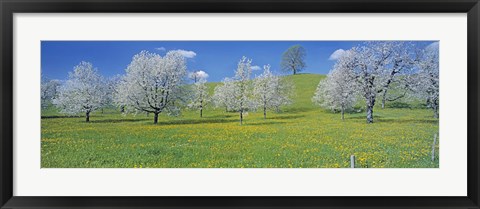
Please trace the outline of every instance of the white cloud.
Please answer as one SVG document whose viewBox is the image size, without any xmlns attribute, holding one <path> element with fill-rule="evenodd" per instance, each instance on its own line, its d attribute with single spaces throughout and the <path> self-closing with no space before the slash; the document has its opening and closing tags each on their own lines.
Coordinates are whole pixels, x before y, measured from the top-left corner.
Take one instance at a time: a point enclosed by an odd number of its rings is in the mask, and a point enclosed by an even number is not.
<svg viewBox="0 0 480 209">
<path fill-rule="evenodd" d="M 199 78 L 203 78 L 204 79 L 208 78 L 209 75 L 205 72 L 201 70 L 199 71 L 196 72 L 196 73 Z"/>
<path fill-rule="evenodd" d="M 251 66 L 251 68 L 253 71 L 257 71 L 263 69 L 259 66 L 255 65 L 253 66 Z"/>
<path fill-rule="evenodd" d="M 206 79 L 210 76 L 204 71 L 200 70 L 194 72 L 190 72 L 188 76 L 189 76 L 190 79 Z"/>
<path fill-rule="evenodd" d="M 339 49 L 335 51 L 330 55 L 329 60 L 337 60 L 344 55 L 346 51 L 342 49 Z"/>
<path fill-rule="evenodd" d="M 190 51 L 184 50 L 178 49 L 180 50 L 176 50 L 174 51 L 178 52 L 186 58 L 193 58 L 197 55 L 196 54 L 194 51 Z"/>
<path fill-rule="evenodd" d="M 164 47 L 159 47 L 154 49 L 161 51 L 166 51 L 166 48 Z"/>
</svg>

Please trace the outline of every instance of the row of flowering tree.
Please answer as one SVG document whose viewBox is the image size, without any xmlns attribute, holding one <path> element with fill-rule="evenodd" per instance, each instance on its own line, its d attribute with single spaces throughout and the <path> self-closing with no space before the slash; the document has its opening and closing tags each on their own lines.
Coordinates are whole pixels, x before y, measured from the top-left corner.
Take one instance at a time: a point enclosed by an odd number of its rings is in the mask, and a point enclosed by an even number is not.
<svg viewBox="0 0 480 209">
<path fill-rule="evenodd" d="M 434 43 L 422 50 L 417 49 L 412 43 L 404 42 L 385 41 L 387 42 L 367 42 L 361 46 L 351 48 L 343 53 L 339 58 L 330 72 L 325 79 L 320 82 L 312 100 L 325 108 L 335 111 L 340 111 L 342 120 L 346 110 L 352 108 L 356 103 L 358 98 L 362 98 L 365 102 L 366 116 L 367 123 L 373 123 L 373 112 L 378 96 L 381 100 L 381 107 L 384 108 L 386 101 L 394 101 L 401 98 L 426 98 L 426 103 L 434 112 L 434 117 L 438 118 L 439 102 L 439 68 L 438 43 Z M 389 94 L 394 89 L 397 94 Z"/>
<path fill-rule="evenodd" d="M 251 80 L 252 67 L 251 66 L 252 61 L 244 56 L 238 63 L 234 78 L 225 78 L 220 85 L 215 87 L 213 98 L 216 107 L 225 108 L 225 111 L 238 112 L 240 119 L 240 124 L 243 124 L 243 118 L 245 113 L 251 110 L 256 110 L 260 109 L 263 113 L 264 118 L 266 120 L 267 110 L 272 110 L 279 111 L 280 107 L 291 103 L 291 97 L 293 90 L 293 85 L 282 77 L 273 74 L 270 70 L 270 65 L 265 65 L 263 73 L 259 76 Z"/>
<path fill-rule="evenodd" d="M 247 111 L 262 109 L 265 119 L 267 110 L 279 110 L 280 106 L 290 104 L 291 85 L 282 78 L 272 73 L 269 65 L 264 66 L 264 72 L 256 78 L 252 79 L 252 61 L 244 57 L 239 62 L 233 78 L 227 78 L 215 88 L 214 96 L 209 96 L 207 81 L 208 74 L 203 71 L 197 71 L 187 74 L 187 68 L 185 57 L 177 51 L 169 51 L 163 57 L 157 54 L 143 51 L 134 55 L 123 76 L 118 75 L 108 79 L 101 76 L 91 63 L 83 62 L 77 65 L 63 84 L 57 80 L 42 80 L 42 107 L 50 101 L 60 109 L 63 114 L 75 114 L 84 113 L 86 122 L 89 122 L 91 112 L 109 105 L 118 106 L 122 113 L 136 113 L 143 112 L 154 116 L 153 122 L 157 125 L 160 112 L 171 115 L 178 115 L 183 107 L 198 110 L 202 118 L 205 106 L 212 102 L 218 107 L 230 112 L 238 112 L 240 116 L 240 121 L 242 125 L 244 115 Z M 187 78 L 191 79 L 193 83 L 186 83 Z"/>
<path fill-rule="evenodd" d="M 69 114 L 75 114 L 84 113 L 86 122 L 90 121 L 90 113 L 98 109 L 112 104 L 120 107 L 122 112 L 141 112 L 152 113 L 154 116 L 154 123 L 158 123 L 158 115 L 163 112 L 170 114 L 178 114 L 181 105 L 186 102 L 186 86 L 184 82 L 186 73 L 186 61 L 182 54 L 176 51 L 169 52 L 163 57 L 157 54 L 143 51 L 133 57 L 131 62 L 126 69 L 126 74 L 122 76 L 117 76 L 107 79 L 100 75 L 91 63 L 81 61 L 80 65 L 75 66 L 73 71 L 69 73 L 69 77 L 61 86 L 58 81 L 42 81 L 42 107 L 49 103 L 45 100 L 51 99 L 52 103 L 60 109 L 62 113 Z"/>
</svg>

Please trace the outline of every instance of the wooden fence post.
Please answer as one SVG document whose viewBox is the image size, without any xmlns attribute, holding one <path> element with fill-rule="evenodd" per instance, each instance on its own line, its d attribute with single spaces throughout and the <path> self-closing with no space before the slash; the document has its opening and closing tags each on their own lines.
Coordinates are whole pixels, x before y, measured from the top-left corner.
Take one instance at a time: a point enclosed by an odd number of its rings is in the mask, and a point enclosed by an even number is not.
<svg viewBox="0 0 480 209">
<path fill-rule="evenodd" d="M 355 156 L 353 155 L 351 155 L 350 158 L 351 163 L 349 164 L 351 164 L 351 168 L 355 168 Z"/>
<path fill-rule="evenodd" d="M 431 154 L 432 152 L 431 160 L 434 161 L 435 157 L 435 149 L 437 137 L 437 133 L 435 133 L 434 136 L 434 138 L 432 146 L 432 150 Z"/>
</svg>

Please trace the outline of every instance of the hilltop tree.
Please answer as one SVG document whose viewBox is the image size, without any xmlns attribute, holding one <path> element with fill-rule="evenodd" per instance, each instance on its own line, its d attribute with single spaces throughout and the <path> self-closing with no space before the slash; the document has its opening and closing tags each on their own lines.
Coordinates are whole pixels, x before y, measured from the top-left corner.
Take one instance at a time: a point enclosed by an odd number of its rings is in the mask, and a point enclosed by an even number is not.
<svg viewBox="0 0 480 209">
<path fill-rule="evenodd" d="M 193 85 L 193 92 L 192 99 L 188 107 L 192 109 L 199 110 L 200 112 L 200 117 L 203 117 L 203 110 L 206 105 L 209 101 L 210 99 L 208 93 L 206 83 L 206 79 L 203 77 L 199 77 L 201 78 L 197 78 L 197 79 Z"/>
<path fill-rule="evenodd" d="M 312 99 L 313 102 L 323 107 L 331 110 L 335 112 L 340 110 L 341 114 L 341 119 L 344 120 L 344 112 L 348 109 L 352 108 L 356 101 L 356 93 L 358 88 L 353 71 L 355 64 L 355 59 L 354 54 L 350 51 L 346 51 L 344 55 L 337 60 L 337 62 L 324 80 L 320 81 L 318 85 L 313 98 Z"/>
<path fill-rule="evenodd" d="M 300 45 L 294 45 L 289 48 L 283 53 L 282 58 L 281 65 L 281 69 L 286 72 L 292 72 L 293 74 L 294 75 L 303 70 L 306 66 L 305 60 L 306 54 L 306 50 Z"/>
<path fill-rule="evenodd" d="M 126 70 L 126 74 L 118 87 L 118 96 L 117 100 L 128 109 L 154 114 L 154 124 L 158 124 L 158 115 L 163 112 L 175 115 L 179 113 L 179 104 L 184 96 L 184 92 L 183 85 L 186 74 L 186 61 L 183 55 L 176 51 L 170 51 L 163 57 L 157 54 L 143 51 L 135 55 Z"/>
<path fill-rule="evenodd" d="M 61 84 L 62 83 L 58 80 L 53 79 L 53 80 L 42 78 L 41 83 L 41 106 L 42 108 L 46 108 L 49 104 L 50 103 L 56 98 L 58 89 Z"/>
<path fill-rule="evenodd" d="M 52 101 L 56 106 L 61 109 L 61 112 L 68 114 L 76 114 L 81 112 L 85 113 L 85 118 L 86 122 L 89 122 L 91 112 L 101 107 L 106 103 L 107 96 L 105 81 L 103 77 L 98 74 L 97 70 L 93 68 L 92 64 L 87 62 L 82 61 L 79 65 L 75 66 L 73 72 L 69 72 L 69 78 L 64 85 L 58 88 L 58 96 Z"/>
<path fill-rule="evenodd" d="M 421 98 L 426 98 L 426 102 L 428 107 L 434 111 L 434 117 L 437 118 L 439 117 L 439 56 L 438 41 L 429 47 L 424 50 L 422 54 L 422 58 L 418 63 L 419 71 L 416 84 L 417 95 Z"/>
<path fill-rule="evenodd" d="M 286 83 L 279 77 L 274 75 L 270 70 L 270 65 L 266 65 L 262 74 L 254 80 L 254 84 L 253 95 L 255 100 L 255 104 L 257 108 L 263 109 L 264 119 L 266 119 L 266 115 L 267 109 L 274 109 L 278 110 L 281 105 L 289 104 L 290 101 L 289 96 L 289 91 L 286 91 L 292 88 L 290 87 L 286 87 Z"/>
</svg>

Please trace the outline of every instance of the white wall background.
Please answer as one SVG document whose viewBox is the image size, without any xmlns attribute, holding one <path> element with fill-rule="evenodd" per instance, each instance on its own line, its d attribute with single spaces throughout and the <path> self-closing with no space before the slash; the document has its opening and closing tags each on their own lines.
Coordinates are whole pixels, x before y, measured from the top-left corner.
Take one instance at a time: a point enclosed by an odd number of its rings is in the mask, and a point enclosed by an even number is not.
<svg viewBox="0 0 480 209">
<path fill-rule="evenodd" d="M 14 196 L 110 196 L 213 195 L 315 195 L 325 196 L 350 195 L 385 196 L 389 195 L 404 196 L 466 196 L 467 138 L 467 21 L 466 14 L 14 14 L 14 190 Z M 436 169 L 40 169 L 40 40 L 440 40 L 440 82 L 441 94 L 440 133 L 441 137 L 440 168 Z M 296 25 L 297 30 L 285 30 L 283 25 Z"/>
</svg>

